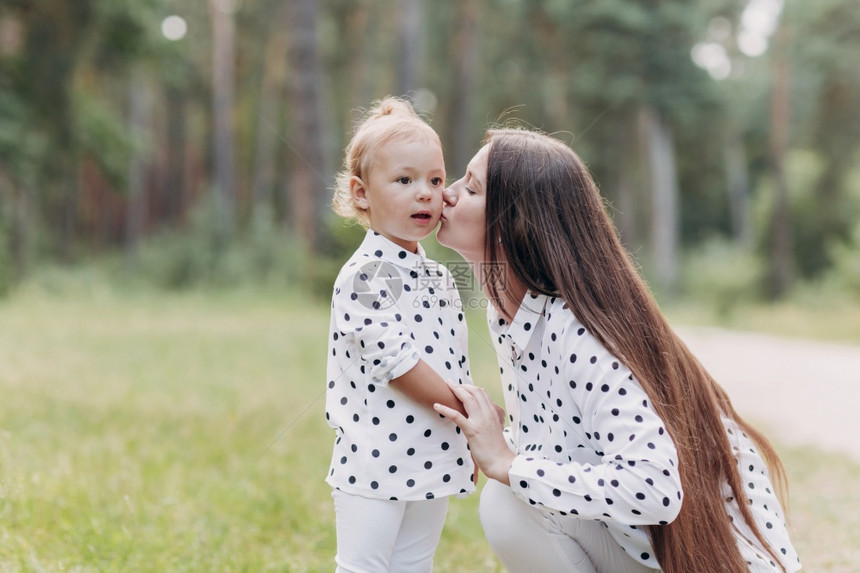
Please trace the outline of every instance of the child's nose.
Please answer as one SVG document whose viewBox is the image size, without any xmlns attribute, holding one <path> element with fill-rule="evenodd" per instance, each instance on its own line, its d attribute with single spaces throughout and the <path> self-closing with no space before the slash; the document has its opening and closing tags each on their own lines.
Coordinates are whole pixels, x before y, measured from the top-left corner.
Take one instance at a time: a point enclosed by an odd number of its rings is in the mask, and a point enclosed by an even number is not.
<svg viewBox="0 0 860 573">
<path fill-rule="evenodd" d="M 428 199 L 432 197 L 433 192 L 429 185 L 424 184 L 419 186 L 418 191 L 418 198 L 424 200 Z"/>
</svg>

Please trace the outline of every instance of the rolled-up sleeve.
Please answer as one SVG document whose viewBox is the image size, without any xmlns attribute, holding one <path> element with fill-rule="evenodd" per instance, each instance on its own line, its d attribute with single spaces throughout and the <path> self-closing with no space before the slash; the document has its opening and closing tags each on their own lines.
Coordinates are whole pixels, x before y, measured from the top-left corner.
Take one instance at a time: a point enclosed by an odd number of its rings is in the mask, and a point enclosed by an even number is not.
<svg viewBox="0 0 860 573">
<path fill-rule="evenodd" d="M 362 283 L 360 292 L 356 292 L 352 275 L 346 275 L 346 279 L 340 278 L 335 287 L 337 296 L 333 297 L 332 313 L 338 335 L 343 336 L 357 348 L 356 356 L 347 358 L 360 360 L 374 382 L 383 385 L 411 370 L 419 362 L 420 356 L 411 333 L 406 330 L 403 321 L 403 311 L 388 291 L 388 284 L 380 278 L 370 278 Z"/>
</svg>

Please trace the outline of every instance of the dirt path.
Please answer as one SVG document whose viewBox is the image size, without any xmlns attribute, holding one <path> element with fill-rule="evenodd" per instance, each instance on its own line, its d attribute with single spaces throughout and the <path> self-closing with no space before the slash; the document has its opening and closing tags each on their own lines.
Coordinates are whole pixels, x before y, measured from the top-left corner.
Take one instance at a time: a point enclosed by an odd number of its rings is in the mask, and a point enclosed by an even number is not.
<svg viewBox="0 0 860 573">
<path fill-rule="evenodd" d="M 683 327 L 676 330 L 698 358 L 729 394 L 737 411 L 775 440 L 792 445 L 810 445 L 837 452 L 845 452 L 860 462 L 860 346 L 839 345 L 712 329 Z"/>
</svg>

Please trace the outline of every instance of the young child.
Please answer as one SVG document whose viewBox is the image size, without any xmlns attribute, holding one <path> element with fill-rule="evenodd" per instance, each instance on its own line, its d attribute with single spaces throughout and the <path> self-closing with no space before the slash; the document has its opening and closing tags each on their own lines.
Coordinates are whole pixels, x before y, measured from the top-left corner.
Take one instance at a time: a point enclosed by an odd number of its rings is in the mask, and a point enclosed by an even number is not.
<svg viewBox="0 0 860 573">
<path fill-rule="evenodd" d="M 418 242 L 435 230 L 442 210 L 445 169 L 439 135 L 414 112 L 409 102 L 389 97 L 379 102 L 361 122 L 347 148 L 343 171 L 339 174 L 333 204 L 336 213 L 359 221 L 367 230 L 365 240 L 341 270 L 335 282 L 332 306 L 327 374 L 326 417 L 336 436 L 327 482 L 333 487 L 337 537 L 337 571 L 429 572 L 445 520 L 449 496 L 474 492 L 475 471 L 466 441 L 457 427 L 431 410 L 435 401 L 465 412 L 445 380 L 458 384 L 471 384 L 467 355 L 467 329 L 456 287 L 446 268 L 427 258 Z"/>
</svg>

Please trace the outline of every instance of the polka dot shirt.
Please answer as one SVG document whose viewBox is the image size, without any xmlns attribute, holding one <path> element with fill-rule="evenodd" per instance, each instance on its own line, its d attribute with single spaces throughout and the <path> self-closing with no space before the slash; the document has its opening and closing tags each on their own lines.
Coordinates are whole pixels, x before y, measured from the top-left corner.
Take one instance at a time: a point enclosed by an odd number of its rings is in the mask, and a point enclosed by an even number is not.
<svg viewBox="0 0 860 573">
<path fill-rule="evenodd" d="M 748 505 L 759 530 L 775 551 L 780 562 L 789 573 L 802 568 L 798 556 L 790 541 L 781 504 L 775 494 L 766 464 L 752 441 L 733 419 L 723 417 L 722 421 L 727 433 L 737 464 L 743 486 L 746 499 L 742 501 Z M 742 555 L 750 565 L 750 570 L 766 572 L 781 571 L 774 562 L 773 557 L 763 549 L 741 515 L 738 505 L 727 483 L 722 486 L 726 504 L 726 510 L 734 526 L 737 540 Z"/>
<path fill-rule="evenodd" d="M 683 500 L 676 447 L 643 389 L 627 367 L 598 342 L 578 321 L 561 299 L 528 293 L 512 322 L 505 321 L 491 306 L 487 316 L 498 357 L 508 418 L 508 438 L 517 456 L 508 474 L 513 492 L 523 501 L 553 515 L 602 521 L 613 537 L 631 557 L 650 568 L 659 568 L 643 525 L 668 523 L 677 516 Z M 756 488 L 753 513 L 763 532 L 783 554 L 789 571 L 798 568 L 763 461 L 735 429 L 740 463 L 748 464 L 755 476 L 742 473 Z M 754 554 L 764 555 L 739 527 L 737 539 L 743 555 L 753 562 Z M 741 522 L 735 501 L 727 499 L 726 506 L 736 525 Z"/>
<path fill-rule="evenodd" d="M 326 418 L 336 435 L 327 483 L 350 494 L 379 499 L 420 500 L 473 492 L 473 465 L 464 435 L 454 424 L 389 385 L 390 381 L 406 373 L 422 359 L 445 379 L 461 384 L 471 384 L 467 355 L 467 329 L 455 283 L 445 267 L 426 258 L 420 244 L 415 255 L 374 232 L 369 230 L 362 244 L 337 275 L 331 310 L 326 399 Z"/>
</svg>

